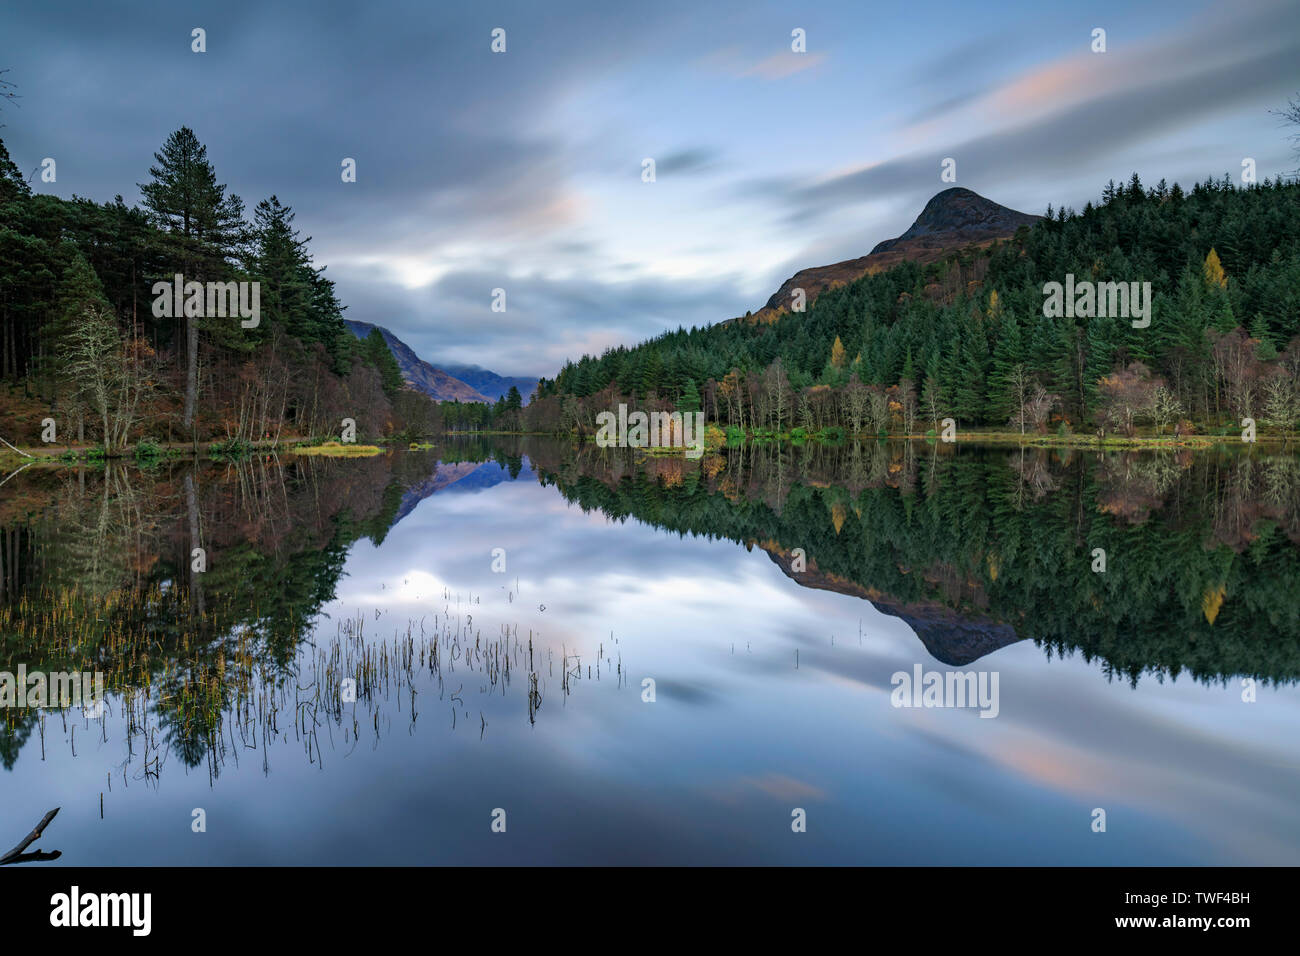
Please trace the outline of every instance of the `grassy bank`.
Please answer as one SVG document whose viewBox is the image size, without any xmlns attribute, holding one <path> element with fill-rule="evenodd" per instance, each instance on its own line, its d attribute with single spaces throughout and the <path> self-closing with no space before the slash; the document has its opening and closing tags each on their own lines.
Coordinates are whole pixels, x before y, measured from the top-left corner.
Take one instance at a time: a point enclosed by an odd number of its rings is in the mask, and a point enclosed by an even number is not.
<svg viewBox="0 0 1300 956">
<path fill-rule="evenodd" d="M 218 441 L 196 445 L 190 442 L 157 442 L 145 441 L 109 452 L 97 445 L 51 445 L 10 447 L 0 443 L 0 468 L 9 470 L 29 464 L 94 466 L 110 461 L 132 461 L 145 467 L 165 461 L 199 457 L 213 459 L 236 459 L 263 454 L 300 454 L 336 457 L 360 457 L 378 454 L 383 450 L 375 445 L 344 445 L 332 440 L 322 441 L 289 439 L 276 442 L 266 441 L 249 443 L 237 441 Z"/>
<path fill-rule="evenodd" d="M 12 448 L 0 443 L 0 470 L 10 472 L 25 465 L 100 465 L 107 461 L 132 461 L 145 468 L 168 460 L 199 457 L 222 460 L 268 453 L 340 458 L 371 457 L 382 453 L 385 445 L 423 451 L 440 447 L 436 441 L 403 442 L 383 441 L 379 444 L 342 444 L 336 440 L 292 439 L 278 442 L 216 442 L 198 446 L 187 442 L 156 443 L 146 441 L 107 454 L 100 446 L 44 446 Z M 1014 431 L 958 429 L 953 440 L 957 444 L 1086 449 L 1206 449 L 1217 446 L 1242 444 L 1240 429 L 1222 434 L 1103 436 L 1085 433 L 1023 434 Z M 831 444 L 874 440 L 944 442 L 933 429 L 923 434 L 850 433 L 838 426 L 813 432 L 798 428 L 786 431 L 726 429 L 711 424 L 705 428 L 704 451 L 709 452 L 746 442 L 789 442 L 796 445 L 811 442 Z M 563 435 L 541 432 L 484 432 L 448 432 L 444 438 L 481 436 L 491 434 L 530 435 L 582 442 L 595 442 L 595 434 Z M 1273 448 L 1300 445 L 1300 433 L 1259 433 L 1255 443 Z M 638 447 L 640 453 L 654 457 L 683 456 L 684 447 Z"/>
<path fill-rule="evenodd" d="M 289 453 L 298 455 L 341 458 L 362 457 L 371 457 L 382 453 L 382 449 L 375 445 L 343 444 L 332 440 L 316 445 L 305 445 L 297 446 L 287 449 Z"/>
</svg>

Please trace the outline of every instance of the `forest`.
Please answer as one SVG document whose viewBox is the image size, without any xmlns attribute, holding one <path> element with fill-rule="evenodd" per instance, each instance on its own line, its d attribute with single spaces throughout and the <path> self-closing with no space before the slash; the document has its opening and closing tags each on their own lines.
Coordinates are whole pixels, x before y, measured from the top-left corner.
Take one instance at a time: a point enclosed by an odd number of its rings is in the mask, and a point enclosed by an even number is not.
<svg viewBox="0 0 1300 956">
<path fill-rule="evenodd" d="M 294 226 L 294 211 L 273 194 L 249 211 L 219 180 L 202 143 L 184 126 L 166 139 L 140 187 L 141 205 L 128 205 L 120 195 L 106 204 L 34 193 L 0 141 L 0 437 L 17 444 L 94 447 L 111 456 L 129 447 L 208 441 L 230 450 L 297 439 L 338 436 L 344 418 L 354 419 L 359 434 L 371 437 L 424 434 L 442 429 L 435 402 L 405 386 L 396 362 L 378 331 L 359 341 L 347 330 L 333 282 L 313 263 L 308 242 Z M 175 274 L 198 283 L 258 282 L 261 314 L 255 328 L 203 308 L 154 309 L 156 283 L 171 283 Z"/>
<path fill-rule="evenodd" d="M 927 266 L 908 263 L 825 292 L 802 313 L 786 313 L 770 325 L 738 320 L 666 333 L 633 348 L 616 348 L 566 364 L 553 381 L 544 379 L 524 418 L 540 431 L 589 430 L 595 413 L 630 399 L 647 408 L 704 409 L 709 420 L 750 433 L 824 432 L 920 434 L 949 416 L 964 428 L 1003 429 L 1024 434 L 1172 434 L 1240 432 L 1243 417 L 1257 420 L 1260 432 L 1290 433 L 1300 417 L 1300 182 L 1281 178 L 1238 187 L 1226 177 L 1197 184 L 1189 191 L 1163 181 L 1146 188 L 1135 173 L 1126 185 L 1111 183 L 1081 211 L 1048 208 L 1045 219 L 986 249 L 963 249 Z M 1050 318 L 1044 315 L 1044 285 L 1071 275 L 1096 282 L 1151 282 L 1153 298 L 1150 326 L 1140 329 L 1119 318 Z"/>
<path fill-rule="evenodd" d="M 1236 434 L 1250 418 L 1261 435 L 1290 436 L 1300 419 L 1300 182 L 1280 178 L 1239 187 L 1225 177 L 1192 186 L 1112 182 L 1080 212 L 1062 208 L 992 247 L 959 249 L 935 264 L 906 263 L 825 292 L 801 312 L 764 324 L 741 319 L 668 332 L 644 343 L 569 362 L 525 405 L 515 389 L 492 405 L 436 401 L 408 386 L 378 330 L 361 341 L 348 333 L 333 282 L 315 264 L 290 207 L 273 194 L 248 210 L 218 177 L 195 133 L 182 126 L 155 153 L 136 205 L 36 194 L 0 142 L 0 437 L 11 443 L 97 450 L 107 456 L 179 443 L 207 442 L 224 451 L 337 437 L 346 418 L 368 439 L 414 441 L 447 432 L 500 431 L 589 434 L 598 413 L 626 402 L 648 411 L 704 411 L 708 419 L 741 435 L 928 435 L 950 418 L 967 430 L 1062 436 Z M 1153 293 L 1148 327 L 1111 317 L 1078 318 L 1044 315 L 1044 285 L 1071 276 L 1096 282 L 1150 282 Z M 178 275 L 191 283 L 258 282 L 261 314 L 255 326 L 199 307 L 154 309 L 156 286 Z"/>
</svg>

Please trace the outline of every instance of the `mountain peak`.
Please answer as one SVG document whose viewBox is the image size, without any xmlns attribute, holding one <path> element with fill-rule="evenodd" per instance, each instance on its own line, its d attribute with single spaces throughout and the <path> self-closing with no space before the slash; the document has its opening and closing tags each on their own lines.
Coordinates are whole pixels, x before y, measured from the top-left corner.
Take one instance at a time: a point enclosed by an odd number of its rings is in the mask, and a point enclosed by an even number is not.
<svg viewBox="0 0 1300 956">
<path fill-rule="evenodd" d="M 904 242 L 925 238 L 942 239 L 945 245 L 962 244 L 1011 235 L 1022 225 L 1030 225 L 1041 217 L 1022 213 L 999 204 L 963 187 L 952 187 L 938 193 L 929 200 L 911 227 L 897 238 L 881 242 L 872 250 L 872 254 L 884 252 Z"/>
<path fill-rule="evenodd" d="M 950 187 L 933 196 L 907 231 L 895 238 L 878 243 L 867 256 L 802 270 L 786 281 L 758 312 L 746 321 L 771 322 L 790 309 L 792 290 L 803 288 L 808 305 L 822 292 L 854 281 L 868 274 L 884 271 L 906 261 L 924 264 L 940 260 L 952 251 L 969 246 L 985 246 L 995 241 L 1008 239 L 1023 225 L 1031 225 L 1042 217 L 1022 213 L 994 202 L 964 187 Z"/>
</svg>

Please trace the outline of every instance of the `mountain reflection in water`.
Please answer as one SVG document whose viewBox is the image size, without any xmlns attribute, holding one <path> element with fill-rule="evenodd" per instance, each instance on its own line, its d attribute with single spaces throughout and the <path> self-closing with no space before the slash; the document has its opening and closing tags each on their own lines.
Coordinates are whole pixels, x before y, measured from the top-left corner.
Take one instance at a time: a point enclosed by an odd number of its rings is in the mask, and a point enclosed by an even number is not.
<svg viewBox="0 0 1300 956">
<path fill-rule="evenodd" d="M 7 483 L 0 505 L 0 671 L 104 672 L 111 699 L 103 717 L 17 706 L 0 711 L 0 755 L 23 821 L 58 805 L 63 862 L 339 862 L 338 846 L 357 862 L 886 862 L 961 863 L 1285 862 L 1300 845 L 1292 795 L 1300 779 L 1290 743 L 1300 722 L 1300 462 L 1290 450 L 1107 454 L 896 443 L 743 446 L 689 461 L 531 438 L 491 437 L 361 460 L 270 458 L 141 469 L 27 469 Z M 891 675 L 914 668 L 1000 671 L 1001 715 L 988 722 L 971 712 L 891 708 Z M 416 836 L 393 848 L 355 807 L 377 802 Z M 499 806 L 511 812 L 510 840 L 492 842 L 488 815 Z M 1118 840 L 1090 832 L 1088 813 L 1107 806 Z M 789 840 L 790 808 L 808 807 L 810 832 Z M 190 834 L 191 808 L 208 808 L 209 833 Z M 192 571 L 192 548 L 204 548 L 206 571 Z"/>
</svg>

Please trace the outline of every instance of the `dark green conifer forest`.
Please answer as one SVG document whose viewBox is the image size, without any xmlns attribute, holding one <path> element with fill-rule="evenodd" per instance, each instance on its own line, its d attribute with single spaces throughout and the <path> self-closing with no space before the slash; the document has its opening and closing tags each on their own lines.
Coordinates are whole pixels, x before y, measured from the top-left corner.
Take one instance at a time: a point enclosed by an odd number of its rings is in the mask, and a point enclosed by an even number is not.
<svg viewBox="0 0 1300 956">
<path fill-rule="evenodd" d="M 964 426 L 1005 426 L 1024 432 L 1174 430 L 1237 428 L 1241 417 L 1257 418 L 1263 428 L 1291 430 L 1300 414 L 1300 184 L 1280 179 L 1239 187 L 1225 179 L 1200 182 L 1187 191 L 1163 181 L 1148 188 L 1134 175 L 1126 185 L 1111 184 L 1080 212 L 1060 209 L 995 248 L 962 250 L 933 265 L 907 263 L 824 293 L 802 314 L 785 314 L 771 325 L 734 321 L 688 330 L 679 328 L 633 348 L 617 348 L 570 363 L 538 391 L 556 417 L 569 398 L 569 419 L 581 419 L 581 405 L 619 395 L 689 404 L 701 396 L 709 419 L 750 430 L 845 428 L 853 432 L 923 432 L 948 416 Z M 1153 300 L 1149 328 L 1116 318 L 1045 318 L 1043 285 L 1070 275 L 1094 282 L 1151 282 Z M 541 419 L 547 410 L 544 400 L 532 414 Z"/>
<path fill-rule="evenodd" d="M 309 242 L 294 226 L 294 210 L 274 195 L 257 203 L 249 217 L 242 200 L 220 182 L 202 144 L 188 127 L 169 135 L 140 186 L 141 204 L 129 205 L 120 195 L 107 204 L 35 193 L 0 141 L 0 406 L 4 411 L 3 437 L 13 442 L 37 443 L 44 419 L 56 421 L 58 444 L 96 444 L 108 454 L 140 441 L 217 440 L 237 446 L 281 438 L 336 435 L 344 418 L 354 418 L 362 435 L 390 435 L 418 422 L 422 432 L 435 427 L 436 404 L 405 387 L 397 363 L 378 332 L 360 342 L 347 330 L 333 282 L 312 261 Z M 188 281 L 259 283 L 261 316 L 255 326 L 245 327 L 237 317 L 156 315 L 154 283 L 171 282 L 178 273 Z"/>
</svg>

